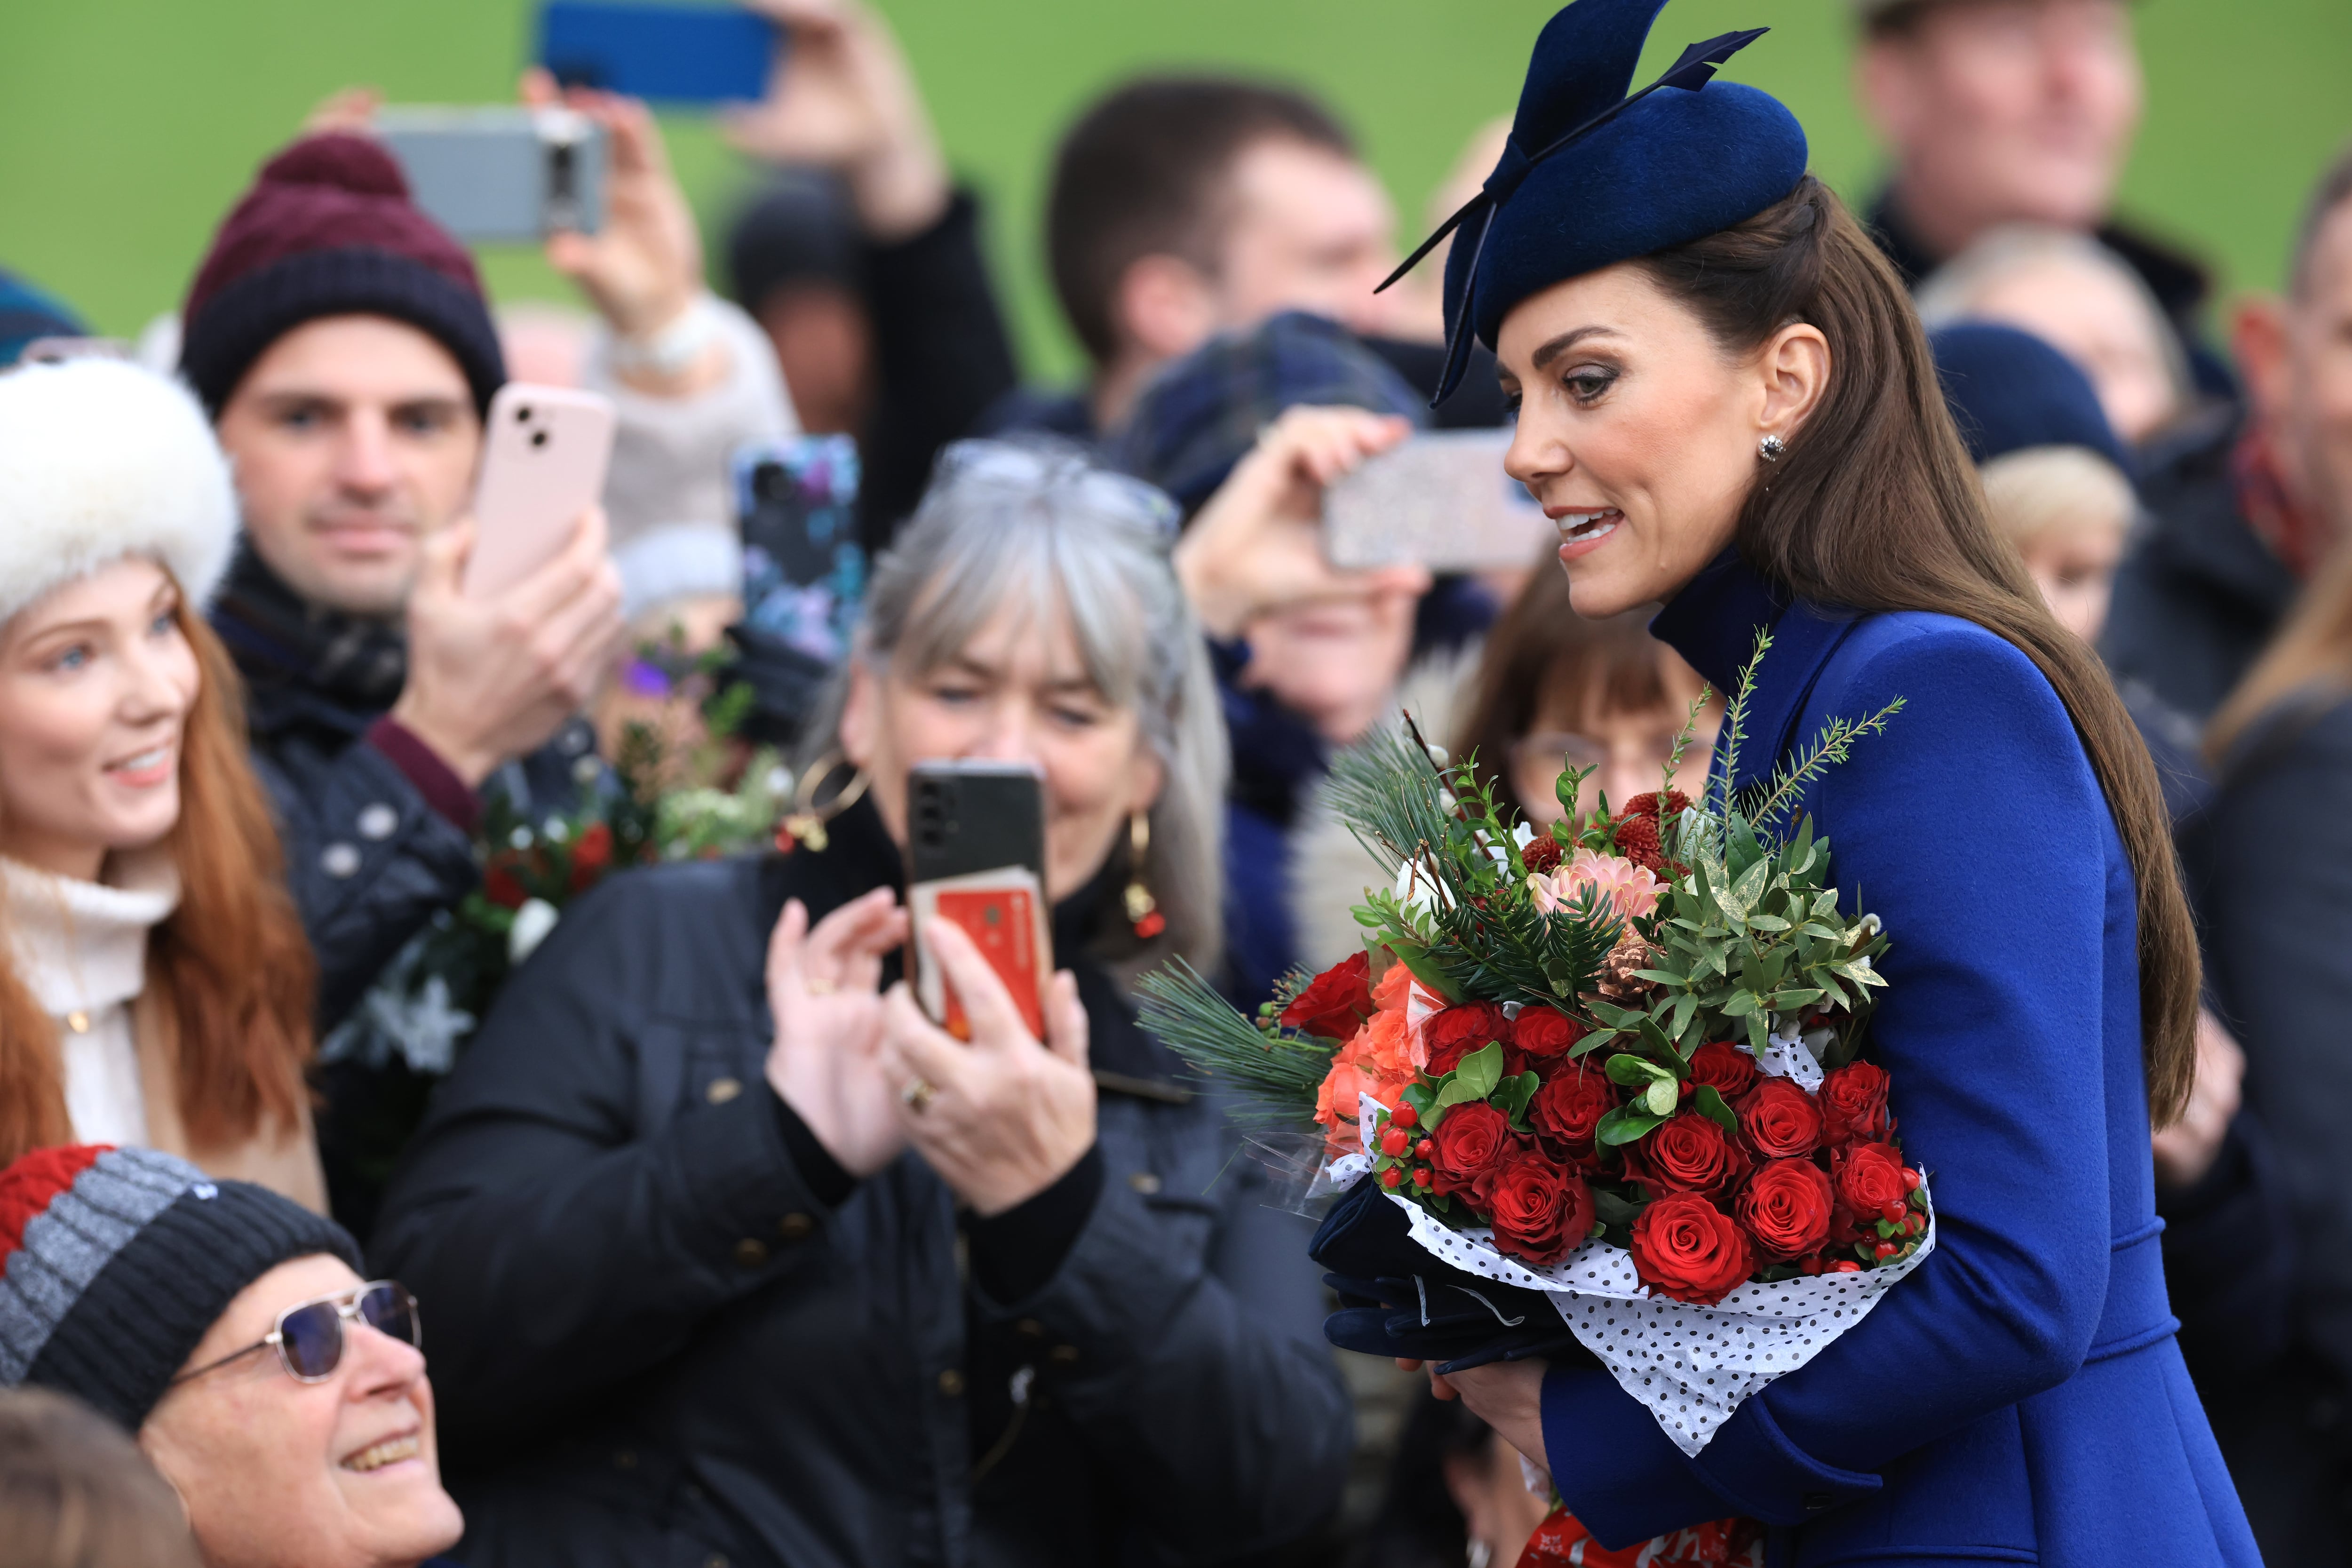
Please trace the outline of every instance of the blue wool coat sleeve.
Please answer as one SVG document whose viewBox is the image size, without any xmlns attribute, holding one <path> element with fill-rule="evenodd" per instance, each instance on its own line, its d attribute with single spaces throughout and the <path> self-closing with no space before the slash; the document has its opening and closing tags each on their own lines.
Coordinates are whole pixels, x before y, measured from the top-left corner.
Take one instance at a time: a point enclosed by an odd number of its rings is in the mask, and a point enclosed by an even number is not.
<svg viewBox="0 0 2352 1568">
<path fill-rule="evenodd" d="M 1685 1458 L 1606 1373 L 1554 1372 L 1546 1382 L 1543 1426 L 1552 1469 L 1571 1510 L 1607 1544 L 1624 1544 L 1709 1516 L 1738 1512 L 1788 1525 L 1877 1489 L 1881 1471 L 1909 1451 L 2071 1377 L 2090 1346 L 2107 1289 L 2111 1212 L 2101 1055 L 2106 940 L 2118 889 L 2107 886 L 2113 821 L 2068 717 L 2050 684 L 2021 652 L 1985 632 L 1939 616 L 1881 616 L 1864 623 L 1826 667 L 1796 733 L 1801 742 L 1830 715 L 1861 719 L 1900 696 L 1906 709 L 1828 774 L 1811 797 L 1818 827 L 1832 839 L 1833 879 L 1848 906 L 1879 913 L 1891 937 L 1873 1047 L 1888 1072 L 1906 1157 L 1929 1174 L 1937 1223 L 1937 1251 L 1815 1360 L 1749 1399 L 1694 1460 Z"/>
</svg>

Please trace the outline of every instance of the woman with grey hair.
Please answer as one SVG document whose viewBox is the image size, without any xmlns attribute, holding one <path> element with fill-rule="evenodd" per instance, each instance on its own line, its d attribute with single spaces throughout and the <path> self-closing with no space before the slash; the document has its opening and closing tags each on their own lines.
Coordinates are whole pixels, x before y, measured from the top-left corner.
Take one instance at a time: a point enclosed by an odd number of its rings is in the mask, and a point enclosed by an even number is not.
<svg viewBox="0 0 2352 1568">
<path fill-rule="evenodd" d="M 449 1484 L 467 1511 L 470 1563 L 1187 1563 L 1258 1552 L 1309 1531 L 1335 1505 L 1349 1453 L 1349 1402 L 1318 1331 L 1322 1307 L 1298 1218 L 1276 1210 L 1211 1101 L 1134 1025 L 1124 978 L 1168 955 L 1214 962 L 1224 739 L 1202 638 L 1170 564 L 1173 513 L 1160 493 L 1056 450 L 977 444 L 950 450 L 919 514 L 876 566 L 863 633 L 833 695 L 786 851 L 753 859 L 668 866 L 618 878 L 578 904 L 510 984 L 442 1094 L 390 1196 L 378 1250 L 432 1307 Z M 969 1041 L 935 1029 L 899 981 L 908 767 L 935 757 L 1022 761 L 1043 775 L 1055 974 L 1038 1040 L 973 949 L 943 926 L 929 942 L 970 1014 Z"/>
</svg>

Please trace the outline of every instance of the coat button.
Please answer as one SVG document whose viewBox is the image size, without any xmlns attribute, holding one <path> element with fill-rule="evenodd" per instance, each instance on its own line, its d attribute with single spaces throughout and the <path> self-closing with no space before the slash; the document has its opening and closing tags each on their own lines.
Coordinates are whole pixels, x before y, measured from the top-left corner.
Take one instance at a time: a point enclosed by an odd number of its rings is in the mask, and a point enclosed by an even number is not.
<svg viewBox="0 0 2352 1568">
<path fill-rule="evenodd" d="M 742 1086 L 739 1079 L 730 1077 L 721 1077 L 710 1081 L 705 1091 L 707 1101 L 714 1106 L 730 1102 L 741 1093 Z"/>
<path fill-rule="evenodd" d="M 1021 1337 L 1031 1340 L 1042 1340 L 1045 1336 L 1045 1331 L 1041 1322 L 1034 1318 L 1024 1318 L 1015 1322 L 1015 1331 Z"/>
<path fill-rule="evenodd" d="M 744 1268 L 756 1268 L 762 1266 L 768 1261 L 769 1250 L 765 1244 L 755 1238 L 746 1237 L 738 1242 L 733 1250 L 734 1262 Z"/>
<path fill-rule="evenodd" d="M 329 877 L 340 879 L 351 878 L 361 868 L 362 856 L 357 847 L 346 842 L 338 841 L 328 845 L 320 851 L 320 867 Z"/>
<path fill-rule="evenodd" d="M 398 826 L 399 817 L 394 808 L 384 803 L 373 803 L 362 809 L 357 816 L 355 826 L 361 837 L 373 841 L 380 841 L 390 837 Z"/>
<path fill-rule="evenodd" d="M 938 1387 L 942 1394 L 949 1397 L 959 1397 L 964 1393 L 965 1378 L 959 1369 L 950 1368 L 940 1373 L 938 1379 Z"/>
<path fill-rule="evenodd" d="M 814 1221 L 807 1213 L 794 1212 L 783 1215 L 778 1222 L 778 1233 L 786 1242 L 799 1242 L 809 1237 L 814 1229 Z"/>
<path fill-rule="evenodd" d="M 1129 1184 L 1133 1190 L 1141 1194 L 1151 1195 L 1160 1192 L 1163 1184 L 1160 1177 L 1153 1172 L 1139 1171 L 1129 1175 Z"/>
<path fill-rule="evenodd" d="M 1055 1346 L 1049 1352 L 1049 1360 L 1055 1364 L 1066 1367 L 1076 1364 L 1080 1358 L 1080 1352 L 1075 1345 L 1064 1344 Z"/>
</svg>

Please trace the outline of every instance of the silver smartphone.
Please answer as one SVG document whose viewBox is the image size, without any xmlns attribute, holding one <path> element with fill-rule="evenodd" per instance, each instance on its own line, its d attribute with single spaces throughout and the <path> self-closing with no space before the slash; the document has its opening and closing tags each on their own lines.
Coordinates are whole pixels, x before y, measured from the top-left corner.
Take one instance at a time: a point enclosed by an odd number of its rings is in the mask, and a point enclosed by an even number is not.
<svg viewBox="0 0 2352 1568">
<path fill-rule="evenodd" d="M 603 128 L 575 110 L 499 106 L 391 106 L 377 110 L 371 127 L 400 163 L 417 205 L 462 241 L 535 243 L 559 229 L 595 234 L 604 221 L 605 151 Z"/>
<path fill-rule="evenodd" d="M 1395 448 L 1367 459 L 1328 489 L 1323 507 L 1325 552 L 1332 565 L 1345 569 L 1414 563 L 1443 573 L 1525 567 L 1557 531 L 1538 505 L 1501 466 L 1512 436 L 1510 430 L 1436 431 L 1414 436 Z"/>
</svg>

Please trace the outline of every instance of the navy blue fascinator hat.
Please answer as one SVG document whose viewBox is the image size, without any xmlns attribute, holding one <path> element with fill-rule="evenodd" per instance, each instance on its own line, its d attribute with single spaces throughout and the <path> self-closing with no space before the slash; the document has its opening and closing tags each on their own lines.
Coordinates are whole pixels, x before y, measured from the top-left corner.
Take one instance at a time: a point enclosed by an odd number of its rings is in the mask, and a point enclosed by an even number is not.
<svg viewBox="0 0 2352 1568">
<path fill-rule="evenodd" d="M 1696 240 L 1733 226 L 1788 196 L 1806 173 L 1808 144 L 1795 116 L 1769 94 L 1737 83 L 1710 82 L 1717 67 L 1767 29 L 1730 33 L 1690 46 L 1663 77 L 1628 96 L 1643 43 L 1665 0 L 1575 0 L 1554 16 L 1538 36 L 1506 149 L 1479 194 L 1447 220 L 1388 280 L 1399 279 L 1449 233 L 1455 235 L 1444 281 L 1450 353 L 1435 401 L 1450 395 L 1461 377 L 1473 335 L 1493 348 L 1504 316 L 1524 298 L 1562 280 Z"/>
</svg>

